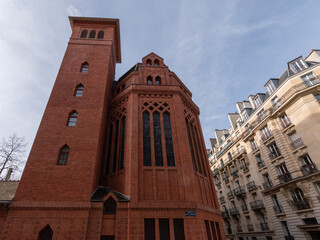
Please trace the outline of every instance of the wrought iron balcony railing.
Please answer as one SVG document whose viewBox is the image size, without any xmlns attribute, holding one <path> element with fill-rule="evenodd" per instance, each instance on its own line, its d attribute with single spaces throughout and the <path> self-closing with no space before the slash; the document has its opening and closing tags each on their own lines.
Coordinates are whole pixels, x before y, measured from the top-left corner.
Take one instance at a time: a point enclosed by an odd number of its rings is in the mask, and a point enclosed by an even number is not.
<svg viewBox="0 0 320 240">
<path fill-rule="evenodd" d="M 288 182 L 292 180 L 292 177 L 290 173 L 286 173 L 286 174 L 279 175 L 278 178 L 281 184 L 284 183 Z"/>
<path fill-rule="evenodd" d="M 264 161 L 260 160 L 262 161 L 258 162 L 257 161 L 257 165 L 259 169 L 265 166 L 265 165 Z"/>
<path fill-rule="evenodd" d="M 303 198 L 302 200 L 298 201 L 292 201 L 293 204 L 297 210 L 302 210 L 309 209 L 311 208 L 309 203 L 307 199 Z"/>
<path fill-rule="evenodd" d="M 262 140 L 265 141 L 273 136 L 272 135 L 269 131 L 267 134 L 262 134 Z"/>
<path fill-rule="evenodd" d="M 256 182 L 252 181 L 248 183 L 247 184 L 247 188 L 249 191 L 255 189 L 256 187 L 255 183 Z"/>
<path fill-rule="evenodd" d="M 238 177 L 238 170 L 235 170 L 231 172 L 231 174 L 233 177 L 234 178 Z"/>
<path fill-rule="evenodd" d="M 250 202 L 250 206 L 252 210 L 257 211 L 265 208 L 264 204 L 262 200 L 255 200 L 257 201 Z"/>
<path fill-rule="evenodd" d="M 227 192 L 228 199 L 229 198 L 233 197 L 233 195 L 232 191 L 231 191 Z"/>
<path fill-rule="evenodd" d="M 221 203 L 225 203 L 225 198 L 226 197 L 222 196 L 219 198 L 220 202 Z"/>
<path fill-rule="evenodd" d="M 238 208 L 235 207 L 230 209 L 229 210 L 231 216 L 235 216 L 240 214 Z"/>
<path fill-rule="evenodd" d="M 234 189 L 233 190 L 234 195 L 237 196 L 244 194 L 245 194 L 245 190 L 244 187 L 240 186 Z"/>
<path fill-rule="evenodd" d="M 299 138 L 295 140 L 290 143 L 291 147 L 292 145 L 293 150 L 294 150 L 303 146 L 305 144 L 303 143 L 301 138 Z"/>
<path fill-rule="evenodd" d="M 301 170 L 304 176 L 306 176 L 311 174 L 317 172 L 317 167 L 316 169 L 315 165 L 311 164 L 306 164 L 302 166 L 301 165 Z"/>
<path fill-rule="evenodd" d="M 269 153 L 269 156 L 271 160 L 275 159 L 281 156 L 281 154 L 279 150 L 274 152 Z"/>
</svg>

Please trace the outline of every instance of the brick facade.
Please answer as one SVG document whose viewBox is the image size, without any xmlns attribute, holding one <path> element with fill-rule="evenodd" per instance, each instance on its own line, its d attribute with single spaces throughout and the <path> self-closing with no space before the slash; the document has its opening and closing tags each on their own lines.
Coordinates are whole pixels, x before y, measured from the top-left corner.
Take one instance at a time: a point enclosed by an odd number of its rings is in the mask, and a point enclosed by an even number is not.
<svg viewBox="0 0 320 240">
<path fill-rule="evenodd" d="M 224 239 L 224 234 L 220 228 L 222 224 L 206 154 L 199 118 L 199 109 L 193 102 L 191 93 L 182 82 L 164 63 L 162 58 L 151 52 L 115 83 L 114 79 L 116 62 L 121 62 L 119 27 L 119 21 L 114 19 L 103 19 L 71 17 L 72 34 L 54 86 L 14 200 L 10 205 L 4 225 L 0 234 L 0 239 L 42 239 L 40 231 L 53 232 L 52 239 L 114 239 L 144 239 L 147 231 L 157 239 L 164 239 L 163 221 L 158 219 L 167 219 L 169 239 L 211 239 L 207 234 L 213 234 L 213 239 Z M 60 149 L 67 145 L 70 149 L 66 165 L 57 165 Z M 76 126 L 68 126 L 68 116 L 73 110 L 78 113 Z M 116 212 L 110 214 L 106 202 L 111 196 L 116 202 Z M 84 86 L 83 95 L 79 97 L 75 96 L 75 89 L 80 83 Z M 148 115 L 149 126 L 147 131 L 143 117 L 144 113 Z M 82 63 L 89 63 L 88 71 L 81 72 Z M 151 228 L 146 230 L 146 219 L 151 219 Z M 183 221 L 183 234 L 177 232 Z M 84 30 L 88 30 L 87 37 L 80 37 Z M 101 31 L 105 32 L 103 38 L 96 36 Z M 145 163 L 149 152 L 150 165 Z M 95 30 L 97 34 L 93 37 L 91 30 Z M 187 210 L 188 212 L 197 216 L 187 216 Z"/>
</svg>

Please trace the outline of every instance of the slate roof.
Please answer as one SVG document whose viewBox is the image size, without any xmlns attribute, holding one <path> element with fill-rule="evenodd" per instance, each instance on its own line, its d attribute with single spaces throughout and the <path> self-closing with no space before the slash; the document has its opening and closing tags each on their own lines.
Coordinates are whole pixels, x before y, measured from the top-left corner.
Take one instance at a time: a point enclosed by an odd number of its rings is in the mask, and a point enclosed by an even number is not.
<svg viewBox="0 0 320 240">
<path fill-rule="evenodd" d="M 105 186 L 98 186 L 96 190 L 95 190 L 91 196 L 91 202 L 103 202 L 105 196 L 110 192 L 111 192 L 116 196 L 118 201 L 121 202 L 126 202 L 130 201 L 130 197 L 127 196 L 112 189 L 104 187 Z"/>
<path fill-rule="evenodd" d="M 15 195 L 17 187 L 18 187 L 19 181 L 0 181 L 0 203 L 11 203 Z"/>
</svg>

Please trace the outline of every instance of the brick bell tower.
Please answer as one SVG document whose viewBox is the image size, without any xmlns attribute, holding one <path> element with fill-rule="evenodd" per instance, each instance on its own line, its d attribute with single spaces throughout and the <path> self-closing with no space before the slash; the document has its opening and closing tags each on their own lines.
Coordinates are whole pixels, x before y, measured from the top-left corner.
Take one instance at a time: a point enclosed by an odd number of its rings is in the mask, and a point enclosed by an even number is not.
<svg viewBox="0 0 320 240">
<path fill-rule="evenodd" d="M 222 222 L 209 167 L 199 117 L 199 110 L 192 100 L 192 94 L 177 76 L 169 70 L 161 57 L 153 53 L 146 56 L 115 82 L 115 64 L 121 62 L 119 24 L 117 19 L 70 17 L 72 34 L 54 86 L 14 200 L 10 205 L 5 223 L 0 233 L 0 239 L 78 239 L 125 240 L 144 239 L 148 240 L 225 239 L 222 229 Z"/>
</svg>

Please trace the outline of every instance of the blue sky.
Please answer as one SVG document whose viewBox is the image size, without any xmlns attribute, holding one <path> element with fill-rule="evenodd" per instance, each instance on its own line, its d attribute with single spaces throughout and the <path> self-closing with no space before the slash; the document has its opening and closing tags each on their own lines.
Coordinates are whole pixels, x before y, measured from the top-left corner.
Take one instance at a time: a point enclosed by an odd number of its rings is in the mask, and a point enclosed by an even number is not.
<svg viewBox="0 0 320 240">
<path fill-rule="evenodd" d="M 71 31 L 68 20 L 69 15 L 93 17 L 120 18 L 122 63 L 117 65 L 117 79 L 143 57 L 152 51 L 164 58 L 166 65 L 180 77 L 193 94 L 193 100 L 200 108 L 200 117 L 205 140 L 209 147 L 209 138 L 214 136 L 214 129 L 229 128 L 227 113 L 236 111 L 235 102 L 247 99 L 248 95 L 264 91 L 263 85 L 270 77 L 277 77 L 284 71 L 287 62 L 301 55 L 306 56 L 312 49 L 320 49 L 320 33 L 318 23 L 320 23 L 320 1 L 301 0 L 271 0 L 267 1 L 255 0 L 206 0 L 191 1 L 187 0 L 164 0 L 160 1 L 142 0 L 94 0 L 90 1 L 78 0 L 71 1 L 63 0 L 48 1 L 38 0 L 0 0 L 1 11 L 0 16 L 0 86 L 0 137 L 6 137 L 15 132 L 21 136 L 25 136 L 28 146 L 28 152 L 31 147 L 64 54 Z"/>
</svg>

